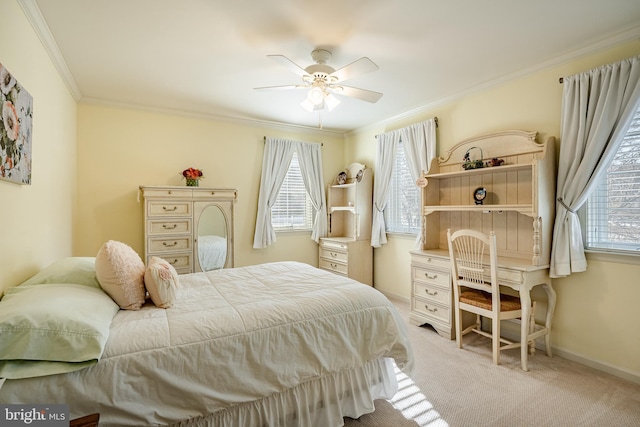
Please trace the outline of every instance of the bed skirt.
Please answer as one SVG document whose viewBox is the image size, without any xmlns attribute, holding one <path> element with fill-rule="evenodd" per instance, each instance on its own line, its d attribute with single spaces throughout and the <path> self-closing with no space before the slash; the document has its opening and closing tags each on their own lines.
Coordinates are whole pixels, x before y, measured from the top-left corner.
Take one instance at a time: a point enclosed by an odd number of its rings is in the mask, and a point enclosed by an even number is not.
<svg viewBox="0 0 640 427">
<path fill-rule="evenodd" d="M 257 426 L 307 427 L 318 426 L 343 426 L 343 417 L 357 418 L 375 410 L 374 400 L 382 398 L 388 399 L 394 396 L 398 387 L 394 370 L 394 361 L 389 358 L 379 358 L 356 369 L 318 378 L 282 392 L 265 397 L 259 400 L 235 405 L 216 412 L 204 417 L 200 417 L 174 424 L 175 427 L 224 427 Z"/>
</svg>

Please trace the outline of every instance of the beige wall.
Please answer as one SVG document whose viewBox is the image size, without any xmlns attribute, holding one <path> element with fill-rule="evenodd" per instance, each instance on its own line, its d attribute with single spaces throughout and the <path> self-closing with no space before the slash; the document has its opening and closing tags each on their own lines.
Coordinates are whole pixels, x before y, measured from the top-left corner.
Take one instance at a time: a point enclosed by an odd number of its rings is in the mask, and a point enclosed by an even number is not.
<svg viewBox="0 0 640 427">
<path fill-rule="evenodd" d="M 375 135 L 435 116 L 439 118 L 437 153 L 442 154 L 456 143 L 470 137 L 498 130 L 512 129 L 535 130 L 542 136 L 560 136 L 560 125 L 562 86 L 558 82 L 559 77 L 581 72 L 605 64 L 640 54 L 640 41 L 636 41 L 598 54 L 571 61 L 563 65 L 536 72 L 501 85 L 473 93 L 452 101 L 431 107 L 418 114 L 353 132 L 348 135 L 346 151 L 349 157 L 355 157 L 372 162 L 375 157 Z M 589 257 L 589 271 L 554 281 L 558 302 L 554 320 L 553 345 L 561 354 L 599 367 L 640 379 L 640 340 L 634 326 L 640 325 L 640 310 L 635 302 L 640 301 L 640 262 L 635 265 L 593 260 Z M 374 251 L 374 282 L 376 287 L 386 293 L 408 300 L 410 295 L 410 251 L 414 241 L 405 237 L 389 236 L 389 244 Z M 544 292 L 537 290 L 534 296 L 545 300 Z"/>
<path fill-rule="evenodd" d="M 288 138 L 305 141 L 323 143 L 323 172 L 327 184 L 343 166 L 343 135 L 324 132 L 295 132 L 272 128 L 106 106 L 79 104 L 78 109 L 78 193 L 79 204 L 74 236 L 75 255 L 94 256 L 104 242 L 111 239 L 123 241 L 131 246 L 142 256 L 144 251 L 143 234 L 143 205 L 137 201 L 139 185 L 185 185 L 180 172 L 189 167 L 201 168 L 206 176 L 199 185 L 238 189 L 238 200 L 235 206 L 235 265 L 239 266 L 279 260 L 297 260 L 317 266 L 317 246 L 308 233 L 278 233 L 276 244 L 264 249 L 256 250 L 252 249 L 265 136 Z"/>
<path fill-rule="evenodd" d="M 72 238 L 75 201 L 76 155 L 76 107 L 75 102 L 54 67 L 16 1 L 0 1 L 0 16 L 2 20 L 0 27 L 0 61 L 33 97 L 32 185 L 20 185 L 0 179 L 0 292 L 25 280 L 41 268 L 58 259 L 72 254 Z"/>
</svg>

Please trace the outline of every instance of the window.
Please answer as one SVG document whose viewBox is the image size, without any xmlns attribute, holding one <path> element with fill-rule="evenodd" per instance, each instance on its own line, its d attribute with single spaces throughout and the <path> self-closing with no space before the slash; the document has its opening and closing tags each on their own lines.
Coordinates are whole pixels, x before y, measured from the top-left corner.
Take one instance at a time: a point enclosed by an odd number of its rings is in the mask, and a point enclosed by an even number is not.
<svg viewBox="0 0 640 427">
<path fill-rule="evenodd" d="M 294 152 L 287 174 L 278 194 L 276 201 L 271 210 L 271 219 L 273 227 L 277 231 L 294 230 L 311 230 L 313 223 L 313 206 L 304 186 L 296 152 Z"/>
<path fill-rule="evenodd" d="M 420 204 L 420 197 L 419 190 L 411 176 L 404 148 L 404 144 L 400 141 L 390 183 L 389 198 L 384 214 L 387 233 L 394 233 L 419 234 L 421 227 Z"/>
<path fill-rule="evenodd" d="M 638 109 L 632 123 L 625 136 L 612 163 L 587 201 L 586 207 L 585 248 L 592 250 L 640 254 L 640 109 Z"/>
</svg>

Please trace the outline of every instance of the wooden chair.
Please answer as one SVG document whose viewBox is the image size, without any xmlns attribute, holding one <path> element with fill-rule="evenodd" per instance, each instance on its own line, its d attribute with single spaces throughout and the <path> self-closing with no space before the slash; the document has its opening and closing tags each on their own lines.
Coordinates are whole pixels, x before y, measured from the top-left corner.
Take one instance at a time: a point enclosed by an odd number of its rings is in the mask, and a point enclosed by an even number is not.
<svg viewBox="0 0 640 427">
<path fill-rule="evenodd" d="M 528 335 L 522 336 L 520 342 L 515 342 L 502 338 L 500 332 L 501 321 L 507 319 L 516 319 L 522 317 L 520 298 L 515 296 L 500 293 L 497 275 L 497 262 L 496 237 L 493 231 L 488 235 L 479 231 L 464 229 L 453 233 L 447 229 L 447 237 L 452 270 L 454 296 L 456 339 L 458 347 L 462 349 L 462 337 L 471 331 L 492 339 L 493 362 L 500 365 L 500 351 L 520 347 L 522 342 L 533 345 Z M 475 314 L 475 322 L 462 330 L 462 310 Z M 481 330 L 481 317 L 491 318 L 491 333 Z M 534 330 L 535 301 L 528 321 L 530 325 L 529 330 L 531 334 Z M 489 271 L 485 271 L 488 265 Z"/>
</svg>

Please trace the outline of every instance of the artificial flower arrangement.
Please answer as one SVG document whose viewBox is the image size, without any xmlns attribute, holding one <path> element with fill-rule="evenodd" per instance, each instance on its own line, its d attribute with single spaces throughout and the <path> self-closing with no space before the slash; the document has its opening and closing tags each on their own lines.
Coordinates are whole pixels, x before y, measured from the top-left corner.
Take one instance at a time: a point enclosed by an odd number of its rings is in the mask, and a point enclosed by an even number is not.
<svg viewBox="0 0 640 427">
<path fill-rule="evenodd" d="M 198 186 L 198 184 L 199 180 L 204 178 L 202 170 L 193 168 L 187 168 L 189 169 L 185 169 L 182 173 L 182 175 L 186 180 L 187 186 Z"/>
</svg>

